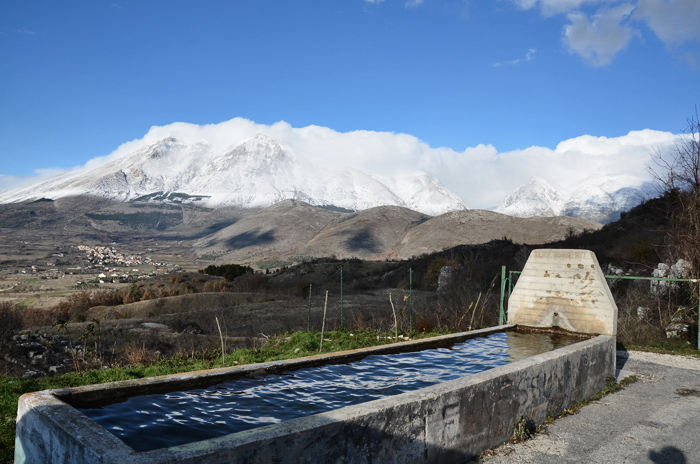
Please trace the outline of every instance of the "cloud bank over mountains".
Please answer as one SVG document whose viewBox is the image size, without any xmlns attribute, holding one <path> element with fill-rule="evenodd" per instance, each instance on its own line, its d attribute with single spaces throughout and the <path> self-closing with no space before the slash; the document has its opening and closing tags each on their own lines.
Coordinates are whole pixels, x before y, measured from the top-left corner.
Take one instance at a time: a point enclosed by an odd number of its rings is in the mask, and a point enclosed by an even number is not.
<svg viewBox="0 0 700 464">
<path fill-rule="evenodd" d="M 647 129 L 612 138 L 586 135 L 563 141 L 554 149 L 536 146 L 508 152 L 500 152 L 492 145 L 480 145 L 459 151 L 448 148 L 433 148 L 412 135 L 370 131 L 339 132 L 326 127 L 314 126 L 295 128 L 283 121 L 271 125 L 259 124 L 241 117 L 217 124 L 202 125 L 179 123 L 152 127 L 144 137 L 124 143 L 111 154 L 93 159 L 71 170 L 75 174 L 87 171 L 115 160 L 140 148 L 168 137 L 174 137 L 190 145 L 206 139 L 213 151 L 222 151 L 260 133 L 275 139 L 327 165 L 353 168 L 373 175 L 397 177 L 409 175 L 424 171 L 439 179 L 442 184 L 461 198 L 471 208 L 493 209 L 516 188 L 535 176 L 560 186 L 563 194 L 572 193 L 602 175 L 623 178 L 628 186 L 639 186 L 650 180 L 646 168 L 652 152 L 666 153 L 673 149 L 676 138 L 674 134 Z M 37 171 L 37 177 L 20 179 L 9 176 L 0 177 L 0 189 L 5 190 L 33 183 L 59 172 L 55 170 Z"/>
</svg>

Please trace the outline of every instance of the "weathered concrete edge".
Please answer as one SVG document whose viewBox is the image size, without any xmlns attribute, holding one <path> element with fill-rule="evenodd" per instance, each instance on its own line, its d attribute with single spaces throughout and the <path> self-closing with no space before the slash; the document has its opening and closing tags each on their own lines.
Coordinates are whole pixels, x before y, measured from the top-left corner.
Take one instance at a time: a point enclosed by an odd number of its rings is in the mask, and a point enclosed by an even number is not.
<svg viewBox="0 0 700 464">
<path fill-rule="evenodd" d="M 15 462 L 59 462 L 70 456 L 69 462 L 106 462 L 107 456 L 114 457 L 115 462 L 124 462 L 125 456 L 135 455 L 134 451 L 122 441 L 67 403 L 94 402 L 98 401 L 115 402 L 134 393 L 145 394 L 161 391 L 170 391 L 214 384 L 235 378 L 286 371 L 327 364 L 350 362 L 371 355 L 385 354 L 419 350 L 451 345 L 471 338 L 481 337 L 506 330 L 513 330 L 515 326 L 506 325 L 495 327 L 380 346 L 278 361 L 152 377 L 70 388 L 28 393 L 21 396 L 18 402 L 17 427 L 15 441 Z M 61 450 L 67 454 L 59 456 Z"/>
<path fill-rule="evenodd" d="M 506 365 L 408 393 L 222 437 L 142 454 L 135 462 L 172 462 L 195 463 L 202 459 L 214 463 L 235 461 L 256 463 L 275 462 L 461 462 L 509 439 L 520 415 L 533 424 L 541 424 L 549 414 L 563 410 L 578 401 L 588 399 L 605 386 L 606 378 L 615 374 L 615 337 L 602 335 L 595 338 Z"/>
<path fill-rule="evenodd" d="M 53 395 L 52 391 L 24 395 L 19 402 L 16 462 L 29 462 L 38 457 L 43 462 L 168 462 L 229 462 L 233 459 L 243 462 L 267 462 L 276 459 L 286 462 L 349 462 L 370 457 L 380 461 L 452 462 L 464 460 L 508 439 L 519 416 L 523 415 L 536 423 L 541 423 L 549 413 L 563 409 L 572 403 L 589 397 L 603 387 L 607 376 L 615 373 L 615 338 L 607 336 L 599 337 L 497 368 L 409 393 L 218 438 L 151 452 L 137 453 L 85 416 Z M 23 440 L 31 449 L 30 455 L 24 455 Z"/>
<path fill-rule="evenodd" d="M 18 402 L 18 407 L 15 442 L 15 463 L 54 462 L 88 463 L 101 462 L 127 462 L 135 452 L 118 438 L 72 407 L 60 400 L 49 391 L 22 394 Z"/>
</svg>

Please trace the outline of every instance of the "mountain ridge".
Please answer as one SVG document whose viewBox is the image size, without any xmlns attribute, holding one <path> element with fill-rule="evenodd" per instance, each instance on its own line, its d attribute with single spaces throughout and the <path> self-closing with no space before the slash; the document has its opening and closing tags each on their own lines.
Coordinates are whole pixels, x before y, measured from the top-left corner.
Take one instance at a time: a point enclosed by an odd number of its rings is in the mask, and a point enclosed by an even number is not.
<svg viewBox="0 0 700 464">
<path fill-rule="evenodd" d="M 580 187 L 568 194 L 562 189 L 549 183 L 542 178 L 534 177 L 511 193 L 494 211 L 516 217 L 547 217 L 564 216 L 585 219 L 605 224 L 619 219 L 621 214 L 649 199 L 654 186 L 647 182 L 640 182 L 635 179 L 628 179 L 623 176 L 600 176 L 589 180 Z"/>
<path fill-rule="evenodd" d="M 467 208 L 462 200 L 447 189 L 436 179 L 424 172 L 398 177 L 371 175 L 355 169 L 322 163 L 272 138 L 260 133 L 220 152 L 213 151 L 209 142 L 201 141 L 189 145 L 173 137 L 167 137 L 86 172 L 65 174 L 25 188 L 0 194 L 0 202 L 4 203 L 87 194 L 124 202 L 161 192 L 165 198 L 172 194 L 191 197 L 194 202 L 208 207 L 231 206 L 247 208 L 266 207 L 285 199 L 296 199 L 320 206 L 331 205 L 347 209 L 358 210 L 385 205 L 408 207 L 431 215 Z"/>
</svg>

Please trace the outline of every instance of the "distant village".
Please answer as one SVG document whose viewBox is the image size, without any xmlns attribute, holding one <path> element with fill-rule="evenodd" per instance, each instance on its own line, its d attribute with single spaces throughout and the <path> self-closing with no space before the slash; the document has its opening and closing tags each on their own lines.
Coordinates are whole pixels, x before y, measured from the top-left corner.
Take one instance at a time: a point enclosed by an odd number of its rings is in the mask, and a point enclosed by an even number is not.
<svg viewBox="0 0 700 464">
<path fill-rule="evenodd" d="M 142 257 L 130 255 L 126 256 L 121 253 L 114 247 L 97 246 L 93 247 L 79 244 L 78 249 L 86 252 L 88 260 L 93 266 L 104 266 L 108 265 L 127 266 L 142 265 L 165 266 L 165 263 L 156 263 L 149 257 Z"/>
<path fill-rule="evenodd" d="M 77 249 L 86 252 L 88 263 L 87 269 L 100 269 L 106 271 L 97 275 L 97 279 L 100 283 L 111 282 L 115 283 L 128 281 L 135 276 L 144 277 L 167 273 L 166 269 L 152 272 L 148 272 L 134 268 L 124 271 L 112 266 L 124 267 L 141 266 L 152 266 L 157 269 L 160 266 L 164 268 L 168 266 L 166 263 L 156 262 L 150 257 L 146 256 L 145 257 L 130 255 L 125 255 L 118 251 L 116 247 L 78 245 Z"/>
<path fill-rule="evenodd" d="M 151 276 L 165 274 L 169 272 L 179 270 L 179 266 L 162 262 L 157 262 L 148 256 L 142 256 L 126 255 L 120 252 L 113 246 L 97 246 L 79 245 L 75 248 L 84 253 L 86 262 L 82 265 L 67 267 L 47 262 L 48 268 L 32 265 L 30 270 L 25 268 L 16 272 L 23 274 L 31 273 L 48 279 L 59 278 L 66 274 L 86 274 L 92 276 L 86 281 L 77 282 L 78 286 L 93 283 L 123 283 L 132 281 L 137 277 L 141 278 Z M 64 253 L 55 253 L 50 256 L 59 260 L 64 258 Z M 149 270 L 138 268 L 142 266 L 148 266 Z"/>
</svg>

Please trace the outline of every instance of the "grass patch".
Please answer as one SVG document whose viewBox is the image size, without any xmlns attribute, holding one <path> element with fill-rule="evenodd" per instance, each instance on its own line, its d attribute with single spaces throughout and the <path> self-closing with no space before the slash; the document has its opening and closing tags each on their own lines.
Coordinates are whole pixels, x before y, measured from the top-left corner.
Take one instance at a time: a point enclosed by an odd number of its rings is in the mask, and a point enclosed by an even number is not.
<svg viewBox="0 0 700 464">
<path fill-rule="evenodd" d="M 117 222 L 121 225 L 133 228 L 153 228 L 159 230 L 163 230 L 177 225 L 182 222 L 182 213 L 139 212 L 137 213 L 86 213 L 85 216 L 91 220 L 100 221 L 112 221 Z"/>
<path fill-rule="evenodd" d="M 69 290 L 65 290 L 67 291 L 58 291 L 43 293 L 38 296 L 47 296 L 49 297 L 60 296 L 70 295 L 76 292 Z"/>
<path fill-rule="evenodd" d="M 697 346 L 687 342 L 685 345 L 679 344 L 653 343 L 645 344 L 618 343 L 617 350 L 636 351 L 642 351 L 663 354 L 668 354 L 689 356 L 693 357 L 700 358 L 700 351 L 698 351 Z"/>
<path fill-rule="evenodd" d="M 0 379 L 0 462 L 12 462 L 14 455 L 14 445 L 18 399 L 22 394 L 49 389 L 64 388 L 157 376 L 222 367 L 221 352 L 200 353 L 196 358 L 178 357 L 157 361 L 149 365 L 130 366 L 88 371 L 79 374 L 74 372 L 54 377 L 31 379 L 4 377 Z M 319 353 L 320 332 L 295 332 L 271 337 L 262 348 L 237 350 L 226 355 L 226 366 L 235 366 L 253 363 L 296 358 Z M 376 346 L 394 342 L 394 338 L 387 333 L 382 333 L 369 329 L 362 331 L 341 330 L 324 333 L 323 353 L 327 353 Z M 435 332 L 416 336 L 415 338 L 425 338 L 444 334 Z"/>
<path fill-rule="evenodd" d="M 39 300 L 39 297 L 34 296 L 36 297 L 31 297 L 24 299 L 15 305 L 22 308 L 27 308 L 34 303 Z"/>
</svg>

